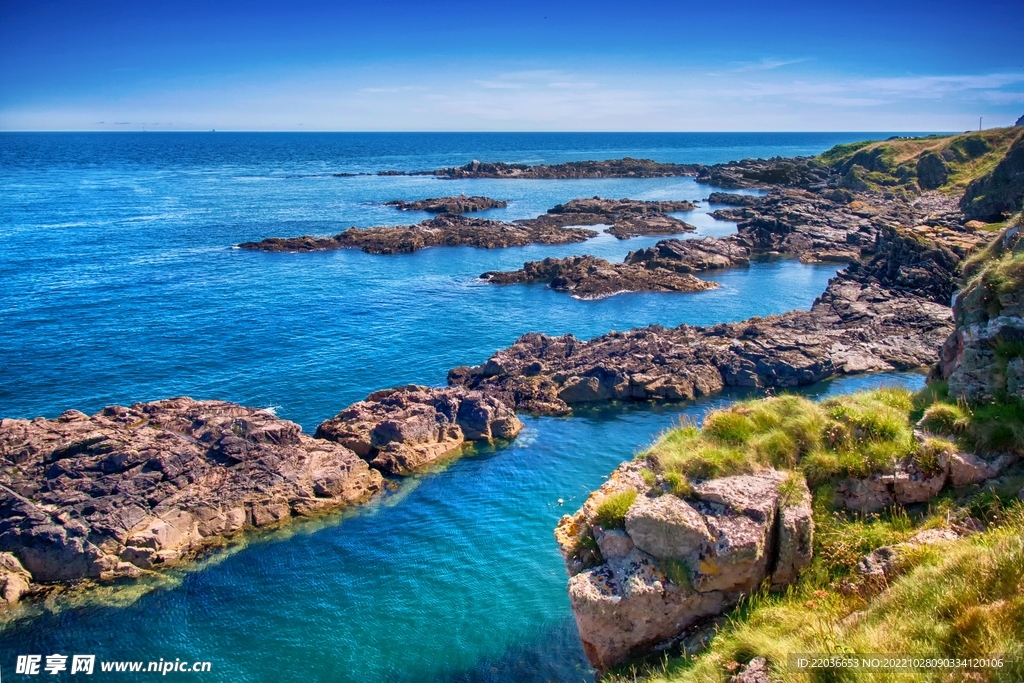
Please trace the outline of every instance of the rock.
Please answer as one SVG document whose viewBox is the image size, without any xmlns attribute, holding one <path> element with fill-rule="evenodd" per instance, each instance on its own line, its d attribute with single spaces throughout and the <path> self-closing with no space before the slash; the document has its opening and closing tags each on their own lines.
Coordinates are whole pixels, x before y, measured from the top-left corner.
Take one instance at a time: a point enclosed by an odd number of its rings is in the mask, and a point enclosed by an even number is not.
<svg viewBox="0 0 1024 683">
<path fill-rule="evenodd" d="M 958 452 L 950 456 L 949 467 L 949 476 L 951 484 L 957 487 L 972 483 L 976 483 L 997 477 L 1016 459 L 1009 455 L 1000 456 L 991 461 L 983 459 L 976 455 L 968 453 Z"/>
<path fill-rule="evenodd" d="M 516 406 L 516 410 L 545 414 L 567 414 L 573 404 L 609 400 L 688 400 L 718 391 L 725 387 L 794 387 L 813 383 L 837 375 L 859 372 L 900 370 L 931 365 L 937 348 L 953 329 L 948 307 L 931 299 L 943 293 L 946 272 L 932 262 L 930 280 L 888 268 L 889 248 L 883 240 L 879 260 L 849 268 L 835 277 L 810 310 L 703 328 L 683 325 L 673 330 L 655 326 L 622 333 L 614 332 L 583 342 L 569 336 L 523 335 L 512 347 L 497 353 L 483 366 L 451 370 L 448 384 L 481 391 Z"/>
<path fill-rule="evenodd" d="M 781 498 L 777 515 L 778 535 L 778 547 L 776 563 L 771 576 L 773 588 L 781 588 L 796 581 L 800 572 L 811 564 L 813 557 L 813 545 L 814 527 L 810 493 L 804 481 L 802 486 L 797 486 L 787 498 Z"/>
<path fill-rule="evenodd" d="M 433 388 L 412 385 L 378 392 L 340 412 L 336 417 L 321 423 L 316 432 L 316 437 L 339 443 L 349 449 L 387 475 L 403 475 L 433 463 L 458 451 L 469 441 L 513 438 L 523 426 L 510 408 L 500 400 L 459 388 Z"/>
<path fill-rule="evenodd" d="M 670 582 L 650 556 L 636 549 L 629 557 L 612 560 L 596 568 L 584 571 L 570 578 L 568 588 L 570 601 L 580 634 L 584 653 L 590 663 L 601 672 L 630 656 L 677 635 L 703 617 L 720 613 L 727 605 L 725 597 L 721 592 L 698 593 Z"/>
<path fill-rule="evenodd" d="M 617 178 L 626 177 L 639 178 L 693 176 L 705 167 L 695 164 L 676 164 L 660 163 L 644 159 L 634 159 L 628 157 L 617 160 L 567 162 L 562 164 L 529 166 L 521 164 L 491 163 L 474 161 L 464 166 L 441 169 L 427 173 L 437 176 L 451 179 L 460 178 L 500 178 L 543 179 L 596 178 Z"/>
<path fill-rule="evenodd" d="M 641 472 L 651 464 L 641 460 L 623 464 L 587 500 L 575 515 L 563 517 L 555 533 L 570 575 L 569 596 L 587 658 L 600 671 L 621 663 L 625 658 L 677 642 L 690 626 L 709 616 L 718 615 L 770 578 L 778 588 L 790 584 L 811 561 L 813 533 L 809 492 L 802 478 L 782 488 L 790 475 L 770 470 L 751 475 L 728 477 L 697 483 L 690 501 L 647 484 Z M 639 492 L 625 514 L 625 530 L 606 531 L 596 521 L 599 504 L 614 493 L 631 489 Z M 580 559 L 590 533 L 601 550 L 600 555 Z"/>
<path fill-rule="evenodd" d="M 714 540 L 702 515 L 687 503 L 676 496 L 669 494 L 656 497 L 638 496 L 627 512 L 625 518 L 625 530 L 636 547 L 657 559 L 691 559 L 695 561 L 708 544 Z"/>
<path fill-rule="evenodd" d="M 745 666 L 741 672 L 730 677 L 729 683 L 770 683 L 771 681 L 768 672 L 767 660 L 763 657 L 755 657 Z"/>
<path fill-rule="evenodd" d="M 579 299 L 598 299 L 620 293 L 641 291 L 682 292 L 702 291 L 717 287 L 717 283 L 701 280 L 692 275 L 661 268 L 650 268 L 634 264 L 612 264 L 602 259 L 590 256 L 575 256 L 558 259 L 549 257 L 541 261 L 527 262 L 520 271 L 484 273 L 481 278 L 496 284 L 535 283 L 549 283 L 552 289 L 569 293 Z"/>
<path fill-rule="evenodd" d="M 754 195 L 742 195 L 733 193 L 717 192 L 712 192 L 706 200 L 710 204 L 722 204 L 730 206 L 751 207 L 756 205 L 761 197 Z"/>
<path fill-rule="evenodd" d="M 325 251 L 357 247 L 367 253 L 382 254 L 411 253 L 424 248 L 440 246 L 470 246 L 489 249 L 534 244 L 561 244 L 581 242 L 597 235 L 595 231 L 582 228 L 564 228 L 555 223 L 538 220 L 510 223 L 450 214 L 442 214 L 434 218 L 411 226 L 388 226 L 365 228 L 352 227 L 332 237 L 327 237 L 267 238 L 259 242 L 248 242 L 238 245 L 240 249 L 274 252 L 294 252 Z"/>
<path fill-rule="evenodd" d="M 32 578 L 14 555 L 8 552 L 1 552 L 0 557 L 0 612 L 17 604 L 23 595 L 29 591 Z"/>
<path fill-rule="evenodd" d="M 938 377 L 948 380 L 950 394 L 971 403 L 989 402 L 998 396 L 1024 398 L 1024 361 L 1018 353 L 1007 354 L 1007 349 L 1019 348 L 1024 338 L 1024 293 L 1018 289 L 1003 292 L 987 277 L 972 277 L 952 302 L 956 327 L 941 347 L 939 364 L 936 369 Z M 996 256 L 1019 252 L 1024 246 L 1016 228 L 1003 231 L 999 242 L 990 247 Z"/>
<path fill-rule="evenodd" d="M 481 211 L 496 208 L 503 208 L 507 206 L 507 202 L 480 196 L 469 196 L 463 195 L 438 198 L 432 198 L 408 202 L 400 200 L 389 201 L 384 205 L 391 206 L 403 211 L 425 211 L 431 213 L 460 214 Z"/>
<path fill-rule="evenodd" d="M 676 234 L 695 231 L 695 227 L 667 214 L 671 212 L 693 211 L 697 206 L 688 201 L 646 201 L 627 199 L 609 199 L 594 197 L 590 199 L 575 199 L 555 206 L 544 215 L 518 223 L 543 223 L 555 226 L 612 224 L 605 232 L 622 239 L 643 235 Z"/>
<path fill-rule="evenodd" d="M 46 583 L 137 576 L 141 570 L 175 562 L 240 530 L 363 501 L 381 488 L 382 478 L 347 448 L 302 434 L 299 426 L 265 411 L 223 402 L 177 398 L 126 407 L 111 406 L 92 416 L 70 410 L 53 420 L 2 420 L 0 432 L 0 550 L 13 554 L 35 581 Z"/>
</svg>

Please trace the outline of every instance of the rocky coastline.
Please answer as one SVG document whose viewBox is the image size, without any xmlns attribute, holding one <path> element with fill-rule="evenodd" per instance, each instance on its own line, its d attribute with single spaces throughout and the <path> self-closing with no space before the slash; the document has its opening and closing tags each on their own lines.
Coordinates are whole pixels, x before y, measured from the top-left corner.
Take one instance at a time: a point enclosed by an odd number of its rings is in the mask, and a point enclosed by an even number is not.
<svg viewBox="0 0 1024 683">
<path fill-rule="evenodd" d="M 714 195 L 717 202 L 733 206 L 726 217 L 737 222 L 737 234 L 721 240 L 665 240 L 614 265 L 593 257 L 535 262 L 512 274 L 490 273 L 491 281 L 560 281 L 574 296 L 604 295 L 614 286 L 660 288 L 675 277 L 680 287 L 705 287 L 692 273 L 747 264 L 754 255 L 787 255 L 807 261 L 850 261 L 808 310 L 708 327 L 648 328 L 607 334 L 589 341 L 530 333 L 480 366 L 451 369 L 447 387 L 406 386 L 374 393 L 321 424 L 313 437 L 267 411 L 223 402 L 183 398 L 107 408 L 92 416 L 70 410 L 57 418 L 0 421 L 0 577 L 6 604 L 56 585 L 130 578 L 181 562 L 239 532 L 360 503 L 383 489 L 386 476 L 402 476 L 456 454 L 470 442 L 514 438 L 522 427 L 516 412 L 564 416 L 579 404 L 617 400 L 687 400 L 731 387 L 796 387 L 843 374 L 906 369 L 932 365 L 938 348 L 956 331 L 949 306 L 958 266 L 987 236 L 965 227 L 962 203 L 946 194 L 891 195 L 854 187 L 848 176 L 817 160 L 756 160 L 703 168 L 627 160 L 535 168 L 479 164 L 460 177 L 654 177 L 681 173 L 724 187 L 773 187 L 764 197 Z M 610 224 L 617 237 L 685 230 L 686 224 L 666 214 L 693 209 L 691 203 L 596 199 L 572 201 L 537 218 L 507 223 L 444 213 L 418 225 L 347 230 L 333 237 L 272 238 L 240 247 L 266 251 L 312 251 L 355 247 L 378 254 L 403 253 L 431 246 L 498 247 L 585 241 L 597 233 L 579 226 Z M 950 347 L 962 360 L 971 343 L 965 336 Z M 554 175 L 611 172 L 625 175 Z M 728 591 L 714 599 L 728 605 Z"/>
<path fill-rule="evenodd" d="M 642 235 L 678 234 L 695 231 L 694 227 L 666 213 L 692 211 L 697 206 L 687 201 L 666 201 L 612 200 L 595 197 L 591 199 L 577 199 L 554 207 L 537 218 L 516 220 L 511 223 L 463 216 L 459 211 L 445 210 L 436 217 L 411 226 L 382 226 L 367 228 L 352 227 L 332 237 L 303 236 L 291 238 L 270 237 L 258 242 L 248 242 L 238 245 L 240 249 L 269 252 L 307 252 L 357 248 L 369 253 L 380 254 L 410 253 L 424 248 L 442 246 L 469 246 L 492 249 L 535 244 L 562 244 L 586 241 L 599 233 L 580 226 L 609 224 L 607 232 L 621 239 Z M 458 203 L 462 197 L 447 198 Z M 444 200 L 422 200 L 426 202 L 440 202 Z M 464 198 L 481 201 L 487 198 Z"/>
<path fill-rule="evenodd" d="M 87 586 L 116 579 L 134 578 L 179 564 L 247 530 L 266 528 L 362 503 L 385 489 L 384 476 L 402 476 L 455 455 L 470 442 L 513 438 L 523 427 L 511 408 L 494 399 L 460 389 L 410 386 L 375 393 L 319 426 L 315 437 L 303 434 L 300 426 L 266 411 L 221 401 L 197 401 L 184 397 L 127 406 L 108 406 L 92 417 L 71 409 L 54 419 L 2 419 L 0 430 L 0 608 L 16 605 L 23 596 L 44 595 L 55 586 Z"/>
</svg>

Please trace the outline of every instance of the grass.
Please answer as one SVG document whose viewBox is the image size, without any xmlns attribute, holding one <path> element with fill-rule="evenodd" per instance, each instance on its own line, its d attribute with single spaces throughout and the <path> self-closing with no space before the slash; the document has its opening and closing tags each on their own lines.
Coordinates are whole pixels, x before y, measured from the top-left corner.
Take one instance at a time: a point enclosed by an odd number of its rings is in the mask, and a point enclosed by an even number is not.
<svg viewBox="0 0 1024 683">
<path fill-rule="evenodd" d="M 865 182 L 870 189 L 898 194 L 916 195 L 920 192 L 917 174 L 917 163 L 925 155 L 939 155 L 947 169 L 947 177 L 938 190 L 950 194 L 961 194 L 971 181 L 991 172 L 1022 132 L 1016 128 L 1001 128 L 952 136 L 932 136 L 917 138 L 858 142 L 835 146 L 818 157 L 818 161 L 848 175 L 848 179 Z"/>
<path fill-rule="evenodd" d="M 983 533 L 940 545 L 908 547 L 897 555 L 898 571 L 887 585 L 864 586 L 849 591 L 839 579 L 859 557 L 872 548 L 904 540 L 914 531 L 915 522 L 904 514 L 851 520 L 829 512 L 818 525 L 815 563 L 799 582 L 781 595 L 764 592 L 749 597 L 728 617 L 707 650 L 694 657 L 667 658 L 655 667 L 616 672 L 607 680 L 620 683 L 639 679 L 680 683 L 726 681 L 741 665 L 760 655 L 768 660 L 773 681 L 1020 681 L 1024 675 L 1024 506 L 1019 501 L 1001 509 L 998 519 Z M 975 657 L 1005 654 L 1004 668 L 973 672 L 968 676 L 963 671 L 921 672 L 911 675 L 821 669 L 812 675 L 788 671 L 785 663 L 790 653 L 852 654 L 879 653 Z M 923 523 L 936 519 L 934 511 Z"/>
<path fill-rule="evenodd" d="M 793 395 L 785 395 L 740 403 L 708 414 L 701 430 L 693 424 L 682 424 L 662 435 L 650 449 L 641 454 L 666 477 L 678 477 L 680 481 L 750 473 L 769 467 L 803 470 L 812 486 L 846 476 L 866 476 L 872 473 L 890 470 L 898 461 L 916 456 L 918 449 L 909 417 L 913 407 L 913 394 L 903 389 L 886 388 L 838 397 L 818 403 Z"/>
<path fill-rule="evenodd" d="M 598 505 L 595 512 L 595 522 L 607 529 L 624 528 L 624 520 L 626 512 L 636 499 L 638 492 L 634 489 L 629 489 L 608 495 Z"/>
</svg>

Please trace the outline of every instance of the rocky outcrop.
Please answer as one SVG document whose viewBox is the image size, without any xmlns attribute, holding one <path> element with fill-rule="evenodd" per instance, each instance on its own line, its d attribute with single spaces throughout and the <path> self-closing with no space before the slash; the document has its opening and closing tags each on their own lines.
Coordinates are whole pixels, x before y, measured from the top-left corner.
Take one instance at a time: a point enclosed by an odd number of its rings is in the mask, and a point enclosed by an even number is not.
<svg viewBox="0 0 1024 683">
<path fill-rule="evenodd" d="M 459 388 L 433 388 L 412 385 L 376 392 L 319 425 L 315 436 L 340 444 L 368 462 L 375 468 L 389 475 L 404 475 L 457 453 L 469 442 L 514 438 L 523 426 L 511 408 L 500 400 Z"/>
<path fill-rule="evenodd" d="M 445 179 L 468 178 L 564 179 L 579 178 L 642 178 L 688 176 L 695 176 L 704 166 L 697 164 L 681 164 L 661 163 L 645 159 L 626 158 L 613 160 L 568 162 L 554 165 L 533 165 L 499 163 L 488 163 L 475 160 L 461 167 L 454 167 L 419 173 L 434 175 Z"/>
<path fill-rule="evenodd" d="M 575 256 L 561 259 L 551 258 L 525 263 L 523 269 L 510 272 L 486 272 L 480 277 L 496 284 L 547 283 L 554 290 L 568 293 L 579 299 L 598 299 L 624 292 L 650 291 L 655 292 L 688 292 L 708 290 L 717 287 L 715 283 L 699 279 L 691 274 L 671 269 L 647 266 L 641 263 L 612 264 L 605 260 L 591 256 Z"/>
<path fill-rule="evenodd" d="M 717 239 L 709 237 L 698 239 L 674 240 L 662 240 L 652 247 L 628 253 L 624 261 L 625 265 L 638 266 L 652 270 L 666 270 L 681 273 L 696 273 L 731 267 L 748 266 L 750 262 L 751 250 L 731 239 Z"/>
<path fill-rule="evenodd" d="M 756 195 L 743 195 L 734 193 L 720 192 L 712 192 L 705 201 L 712 204 L 720 204 L 739 207 L 751 207 L 757 204 L 760 197 Z"/>
<path fill-rule="evenodd" d="M 13 554 L 4 551 L 0 556 L 0 611 L 18 604 L 22 597 L 29 592 L 32 578 Z"/>
<path fill-rule="evenodd" d="M 268 238 L 258 242 L 249 242 L 238 245 L 242 249 L 272 252 L 293 252 L 326 251 L 348 248 L 358 248 L 368 253 L 381 254 L 410 253 L 424 248 L 440 246 L 469 246 L 492 249 L 533 244 L 564 244 L 584 241 L 598 235 L 595 231 L 582 228 L 563 228 L 559 225 L 543 221 L 508 223 L 458 215 L 442 214 L 435 218 L 410 226 L 386 226 L 367 228 L 352 227 L 332 237 L 324 237 Z"/>
<path fill-rule="evenodd" d="M 996 266 L 972 278 L 954 300 L 953 307 L 956 328 L 942 346 L 937 374 L 948 381 L 950 394 L 973 403 L 990 401 L 998 397 L 1024 399 L 1024 359 L 1020 356 L 1024 345 L 1024 291 L 1013 283 L 1021 278 L 1020 273 L 1009 272 L 1000 277 L 995 274 Z M 1024 253 L 1024 245 L 1018 226 L 1004 231 L 990 250 L 991 264 L 1007 255 Z"/>
<path fill-rule="evenodd" d="M 620 466 L 600 489 L 594 492 L 575 515 L 563 517 L 554 531 L 570 575 L 568 590 L 585 654 L 594 667 L 602 671 L 663 642 L 674 639 L 698 620 L 720 613 L 766 582 L 778 588 L 790 584 L 812 559 L 813 531 L 810 496 L 802 477 L 769 470 L 757 474 L 727 477 L 697 483 L 685 499 L 672 493 L 660 477 L 644 479 L 642 472 L 650 463 L 637 461 Z M 629 489 L 637 493 L 634 502 L 626 509 L 620 528 L 607 528 L 601 514 L 602 502 Z"/>
<path fill-rule="evenodd" d="M 794 387 L 813 383 L 836 375 L 874 371 L 889 371 L 930 365 L 936 349 L 953 328 L 949 308 L 916 292 L 897 288 L 900 280 L 878 280 L 876 272 L 889 273 L 889 266 L 883 264 L 891 238 L 880 237 L 878 261 L 847 269 L 834 278 L 809 311 L 794 311 L 781 315 L 707 327 L 682 326 L 672 329 L 657 326 L 607 334 L 583 343 L 570 335 L 555 337 L 539 334 L 525 334 L 514 345 L 493 355 L 483 366 L 455 368 L 449 374 L 449 384 L 478 390 L 503 399 L 521 411 L 544 414 L 567 414 L 574 404 L 612 400 L 688 400 L 720 391 L 724 387 Z M 935 278 L 946 277 L 936 269 Z"/>
<path fill-rule="evenodd" d="M 606 232 L 622 239 L 643 235 L 666 235 L 695 231 L 695 227 L 667 214 L 671 212 L 693 211 L 697 206 L 687 201 L 645 201 L 625 199 L 616 200 L 595 197 L 591 199 L 575 199 L 565 204 L 556 205 L 540 218 L 550 220 L 554 218 L 564 225 L 590 225 L 600 223 L 611 223 Z"/>
<path fill-rule="evenodd" d="M 393 206 L 399 210 L 406 211 L 425 211 L 431 213 L 460 214 L 481 211 L 496 208 L 503 208 L 507 206 L 507 202 L 486 197 L 478 196 L 469 196 L 463 195 L 410 201 L 395 200 L 384 203 L 388 206 Z"/>
<path fill-rule="evenodd" d="M 92 416 L 69 410 L 56 419 L 0 420 L 0 550 L 15 556 L 17 564 L 0 553 L 0 578 L 10 592 L 19 592 L 19 576 L 31 575 L 35 582 L 48 583 L 137 576 L 144 570 L 170 564 L 244 529 L 271 525 L 294 516 L 305 516 L 363 501 L 382 488 L 382 476 L 344 446 L 304 435 L 297 424 L 277 418 L 272 413 L 224 402 L 178 398 L 123 407 L 111 406 Z"/>
</svg>

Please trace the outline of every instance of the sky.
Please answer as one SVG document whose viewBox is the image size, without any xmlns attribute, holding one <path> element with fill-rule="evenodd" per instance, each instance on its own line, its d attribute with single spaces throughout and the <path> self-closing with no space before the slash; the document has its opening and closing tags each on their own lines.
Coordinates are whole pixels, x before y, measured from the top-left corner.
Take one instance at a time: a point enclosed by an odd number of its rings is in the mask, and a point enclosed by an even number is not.
<svg viewBox="0 0 1024 683">
<path fill-rule="evenodd" d="M 533 1 L 493 2 L 373 0 L 324 2 L 96 0 L 67 2 L 0 0 L 0 130 L 547 131 L 956 131 L 1011 124 L 1024 113 L 1024 0 L 956 2 L 932 1 L 696 2 Z"/>
</svg>

